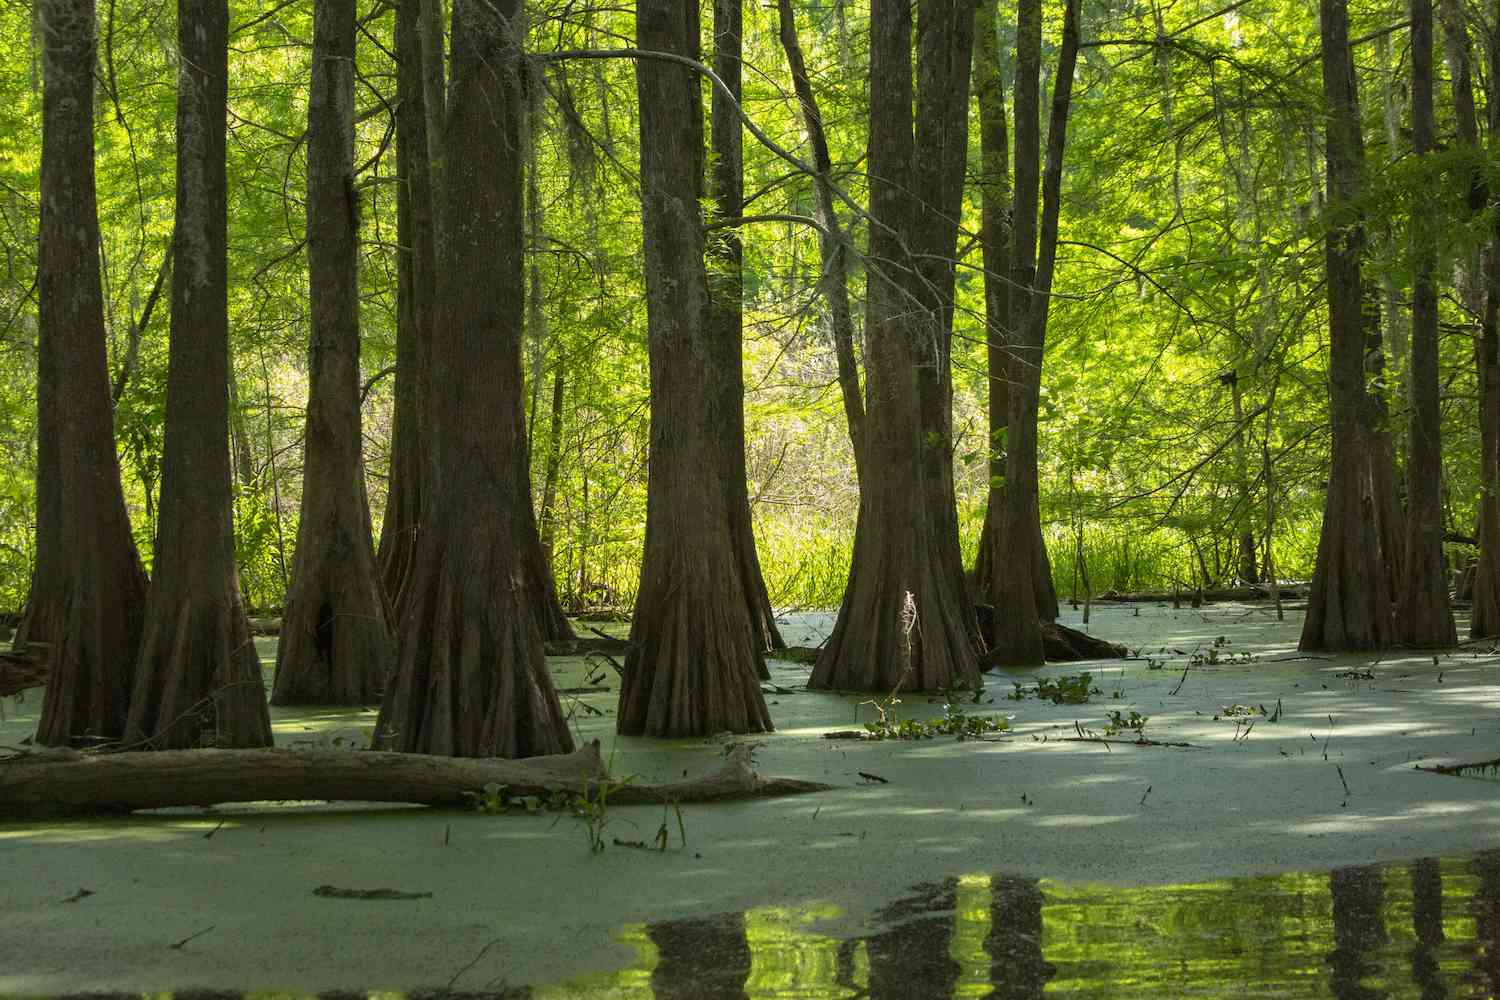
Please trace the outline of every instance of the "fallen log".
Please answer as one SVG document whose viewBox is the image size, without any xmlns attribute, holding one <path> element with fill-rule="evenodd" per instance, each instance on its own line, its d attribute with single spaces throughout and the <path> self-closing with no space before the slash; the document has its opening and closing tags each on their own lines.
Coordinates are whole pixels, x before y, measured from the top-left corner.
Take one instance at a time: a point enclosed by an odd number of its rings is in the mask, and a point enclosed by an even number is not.
<svg viewBox="0 0 1500 1000">
<path fill-rule="evenodd" d="M 1423 765 L 1413 765 L 1416 770 L 1452 776 L 1462 776 L 1481 775 L 1487 772 L 1500 772 L 1500 757 L 1495 759 L 1449 764 Z"/>
<path fill-rule="evenodd" d="M 734 746 L 723 768 L 702 778 L 659 785 L 634 784 L 609 778 L 596 741 L 571 754 L 520 759 L 447 757 L 375 751 L 272 749 L 205 749 L 146 752 L 93 752 L 49 750 L 0 758 L 0 821 L 72 814 L 117 813 L 164 807 L 203 806 L 235 802 L 307 800 L 391 802 L 445 806 L 468 804 L 469 796 L 490 784 L 504 785 L 511 796 L 548 795 L 559 790 L 597 797 L 603 792 L 612 804 L 677 802 L 683 803 L 791 795 L 826 790 L 832 786 L 787 778 L 762 778 L 753 771 L 751 746 Z"/>
</svg>

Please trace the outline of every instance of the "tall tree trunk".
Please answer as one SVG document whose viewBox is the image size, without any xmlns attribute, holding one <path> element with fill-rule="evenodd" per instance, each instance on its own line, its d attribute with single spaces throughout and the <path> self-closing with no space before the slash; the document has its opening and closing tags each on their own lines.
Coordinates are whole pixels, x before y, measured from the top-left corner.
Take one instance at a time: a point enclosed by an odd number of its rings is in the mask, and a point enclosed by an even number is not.
<svg viewBox="0 0 1500 1000">
<path fill-rule="evenodd" d="M 525 88 L 528 92 L 523 125 L 523 143 L 525 152 L 527 241 L 532 248 L 527 277 L 526 332 L 533 346 L 533 362 L 531 419 L 524 438 L 525 452 L 521 469 L 523 477 L 517 488 L 528 499 L 523 513 L 525 538 L 523 554 L 528 564 L 527 577 L 533 589 L 532 601 L 541 612 L 544 637 L 547 641 L 572 639 L 575 635 L 558 598 L 548 545 L 543 542 L 533 501 L 530 461 L 534 428 L 537 422 L 542 380 L 542 361 L 548 336 L 540 266 L 540 249 L 545 239 L 537 151 L 537 135 L 541 127 L 541 103 L 542 81 L 538 73 L 527 78 Z"/>
<path fill-rule="evenodd" d="M 1480 336 L 1475 348 L 1480 392 L 1480 506 L 1478 524 L 1479 553 L 1474 582 L 1470 635 L 1475 638 L 1500 634 L 1500 216 L 1496 217 L 1483 265 L 1485 297 Z M 1492 98 L 1489 103 L 1489 131 L 1491 156 L 1500 146 L 1500 101 Z M 1500 68 L 1500 31 L 1491 31 L 1488 46 L 1489 76 L 1493 88 Z M 1491 204 L 1500 204 L 1500 190 L 1488 192 Z M 1500 2 L 1494 5 L 1496 16 L 1500 16 Z"/>
<path fill-rule="evenodd" d="M 1016 92 L 1016 194 L 1013 228 L 1010 358 L 1011 386 L 1008 402 L 1005 538 L 1008 551 L 1001 578 L 992 585 L 997 595 L 994 644 L 989 662 L 1018 665 L 1043 663 L 1040 622 L 1055 620 L 1059 611 L 1040 525 L 1038 459 L 1038 424 L 1041 376 L 1059 225 L 1061 176 L 1072 85 L 1079 40 L 1077 0 L 1067 2 L 1049 126 L 1045 175 L 1040 181 L 1042 208 L 1039 233 L 1036 220 L 1039 153 L 1039 0 L 1023 0 L 1018 21 L 1018 70 Z"/>
<path fill-rule="evenodd" d="M 38 276 L 39 308 L 37 555 L 26 611 L 15 638 L 18 649 L 33 641 L 48 644 L 49 677 L 35 739 L 42 744 L 61 745 L 86 738 L 117 739 L 124 730 L 132 680 L 132 653 L 139 641 L 147 582 L 130 530 L 114 443 L 101 280 L 94 166 L 93 73 L 96 46 L 94 0 L 45 0 L 38 5 L 43 27 L 43 121 Z"/>
<path fill-rule="evenodd" d="M 436 303 L 436 207 L 426 105 L 424 54 L 420 21 L 422 0 L 398 0 L 395 37 L 398 60 L 396 128 L 398 258 L 397 359 L 386 506 L 377 555 L 383 585 L 397 623 L 401 622 L 410 594 L 408 582 L 424 517 L 424 474 L 429 440 L 427 417 L 430 370 L 430 349 Z"/>
<path fill-rule="evenodd" d="M 1349 43 L 1347 0 L 1321 0 L 1322 70 L 1327 112 L 1326 166 L 1329 216 L 1341 221 L 1325 238 L 1329 317 L 1330 353 L 1329 371 L 1332 459 L 1316 565 L 1299 646 L 1302 650 L 1359 650 L 1380 648 L 1392 642 L 1390 596 L 1385 586 L 1375 528 L 1368 514 L 1368 452 L 1372 439 L 1364 378 L 1361 256 L 1365 242 L 1362 221 L 1353 213 L 1363 153 L 1356 83 Z"/>
<path fill-rule="evenodd" d="M 361 450 L 358 240 L 360 207 L 354 177 L 354 102 L 356 27 L 355 0 L 315 0 L 307 150 L 307 243 L 310 307 L 309 395 L 304 442 L 304 483 L 292 581 L 283 616 L 272 699 L 275 704 L 363 705 L 377 702 L 395 653 L 372 541 Z"/>
<path fill-rule="evenodd" d="M 272 740 L 260 662 L 251 638 L 235 569 L 228 413 L 227 189 L 225 168 L 228 18 L 226 0 L 179 0 L 179 89 L 176 116 L 177 161 L 176 220 L 162 480 L 153 572 L 125 737 L 132 744 L 153 749 L 173 749 L 207 745 L 237 747 L 268 746 Z"/>
<path fill-rule="evenodd" d="M 618 712 L 620 733 L 675 737 L 722 732 L 770 731 L 773 727 L 757 680 L 763 661 L 730 525 L 729 492 L 723 484 L 736 474 L 716 427 L 734 417 L 723 411 L 730 398 L 722 348 L 714 342 L 707 275 L 704 269 L 705 236 L 699 205 L 703 174 L 702 96 L 696 75 L 684 66 L 643 58 L 636 63 L 639 108 L 642 205 L 652 406 L 645 551 Z M 699 27 L 695 0 L 642 0 L 637 6 L 637 47 L 697 58 Z"/>
<path fill-rule="evenodd" d="M 543 477 L 543 488 L 539 518 L 539 539 L 550 565 L 553 558 L 557 519 L 556 508 L 557 489 L 561 464 L 566 360 L 560 349 L 555 361 L 549 418 L 548 447 Z"/>
<path fill-rule="evenodd" d="M 400 629 L 398 661 L 377 720 L 376 741 L 381 748 L 459 756 L 527 756 L 570 751 L 573 745 L 543 654 L 543 618 L 527 544 L 537 546 L 526 465 L 521 362 L 524 306 L 521 47 L 512 27 L 520 22 L 520 0 L 456 0 L 453 11 L 450 117 L 438 275 L 438 316 L 432 334 L 432 384 L 443 389 L 430 395 L 427 525 L 418 538 L 407 613 Z"/>
<path fill-rule="evenodd" d="M 934 541 L 934 562 L 964 597 L 960 609 L 963 626 L 978 650 L 984 648 L 972 602 L 968 597 L 960 549 L 953 464 L 953 400 L 951 345 L 953 329 L 957 224 L 963 212 L 969 129 L 969 97 L 975 24 L 975 4 L 949 0 L 917 8 L 917 74 L 915 142 L 912 152 L 916 199 L 912 230 L 906 242 L 915 255 L 911 295 L 926 326 L 931 358 L 916 368 L 923 429 L 920 454 Z"/>
<path fill-rule="evenodd" d="M 988 399 L 988 487 L 985 516 L 977 551 L 974 575 L 976 600 L 995 607 L 1002 598 L 996 586 L 1005 560 L 1006 458 L 1010 374 L 1008 364 L 1011 287 L 1011 193 L 1008 132 L 1000 54 L 998 0 L 981 0 L 977 10 L 974 55 L 975 90 L 978 98 L 981 151 L 981 238 L 984 272 L 986 356 Z M 988 616 L 986 642 L 994 643 L 993 616 Z"/>
<path fill-rule="evenodd" d="M 755 639 L 761 651 L 784 648 L 757 555 L 748 490 L 745 450 L 743 355 L 743 249 L 737 226 L 727 225 L 717 230 L 708 242 L 710 302 L 707 343 L 720 370 L 719 427 L 727 477 L 729 529 Z M 741 217 L 744 199 L 743 138 L 739 107 L 742 71 L 742 0 L 714 0 L 714 70 L 730 91 L 729 95 L 714 87 L 711 102 L 711 159 L 710 182 L 716 221 L 727 222 Z M 769 679 L 769 673 L 761 663 L 762 678 Z"/>
<path fill-rule="evenodd" d="M 849 236 L 843 228 L 835 208 L 831 158 L 822 116 L 806 67 L 797 32 L 791 0 L 778 0 L 779 36 L 788 61 L 805 128 L 813 151 L 814 183 L 819 224 L 820 272 L 819 289 L 829 311 L 829 324 L 835 350 L 838 378 L 854 460 L 856 484 L 863 480 L 862 448 L 864 420 L 864 408 L 855 349 L 855 329 L 848 291 L 848 264 Z"/>
<path fill-rule="evenodd" d="M 1374 281 L 1361 279 L 1361 288 L 1364 341 L 1365 404 L 1367 411 L 1363 424 L 1369 429 L 1369 443 L 1366 449 L 1368 488 L 1382 578 L 1394 607 L 1403 576 L 1406 518 L 1398 500 L 1395 467 L 1395 447 L 1390 428 L 1384 344 L 1385 330 L 1381 309 L 1383 296 Z"/>
<path fill-rule="evenodd" d="M 1243 582 L 1253 584 L 1259 582 L 1255 539 L 1250 478 L 1248 471 L 1248 451 L 1246 440 L 1243 396 L 1237 372 L 1232 371 L 1222 378 L 1230 385 L 1235 432 L 1234 453 L 1236 484 L 1238 494 L 1236 572 Z"/>
<path fill-rule="evenodd" d="M 1450 607 L 1442 546 L 1444 528 L 1441 491 L 1442 467 L 1437 289 L 1435 277 L 1437 254 L 1436 221 L 1424 205 L 1417 207 L 1411 218 L 1414 265 L 1411 352 L 1412 407 L 1407 460 L 1409 491 L 1404 576 L 1397 616 L 1399 639 L 1408 645 L 1442 647 L 1456 644 L 1456 632 Z M 1431 0 L 1411 0 L 1412 129 L 1414 150 L 1419 157 L 1430 157 L 1436 145 L 1433 103 L 1433 22 Z"/>
<path fill-rule="evenodd" d="M 425 117 L 425 130 L 437 241 L 440 254 L 448 198 L 446 188 L 448 90 L 444 24 L 445 0 L 412 0 L 416 5 L 418 39 L 417 44 L 421 76 L 422 110 Z"/>
<path fill-rule="evenodd" d="M 912 6 L 902 0 L 873 0 L 870 21 L 870 238 L 866 301 L 866 410 L 862 463 L 881 474 L 864 476 L 849 582 L 835 628 L 812 673 L 810 687 L 873 691 L 946 689 L 979 685 L 977 653 L 982 643 L 962 575 L 952 491 L 949 356 L 953 256 L 962 189 L 973 8 L 956 0 L 920 0 L 917 75 L 921 92 L 912 93 Z"/>
</svg>

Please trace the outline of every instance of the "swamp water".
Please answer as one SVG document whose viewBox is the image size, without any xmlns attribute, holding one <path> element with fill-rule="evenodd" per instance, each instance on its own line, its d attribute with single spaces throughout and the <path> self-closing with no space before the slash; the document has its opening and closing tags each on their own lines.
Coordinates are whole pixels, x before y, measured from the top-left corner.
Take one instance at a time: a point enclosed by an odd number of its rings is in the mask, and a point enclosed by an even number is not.
<svg viewBox="0 0 1500 1000">
<path fill-rule="evenodd" d="M 614 937 L 636 954 L 626 967 L 559 984 L 524 986 L 461 969 L 449 983 L 405 993 L 325 992 L 318 996 L 554 998 L 619 998 L 623 1000 L 751 1000 L 761 998 L 938 1000 L 942 998 L 1089 998 L 1268 997 L 1355 1000 L 1495 997 L 1500 991 L 1500 850 L 1474 856 L 1144 888 L 1062 883 L 1003 874 L 963 876 L 919 886 L 879 910 L 874 925 L 851 937 L 834 932 L 842 912 L 836 906 L 776 907 L 625 926 Z M 290 994 L 182 990 L 174 994 L 73 994 L 78 997 L 276 997 Z"/>
</svg>

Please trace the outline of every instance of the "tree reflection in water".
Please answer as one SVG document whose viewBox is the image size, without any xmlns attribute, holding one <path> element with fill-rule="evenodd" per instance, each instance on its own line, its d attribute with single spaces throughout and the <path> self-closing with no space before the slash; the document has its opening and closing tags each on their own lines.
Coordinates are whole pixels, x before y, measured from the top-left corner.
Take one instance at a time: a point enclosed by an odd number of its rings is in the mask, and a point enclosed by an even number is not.
<svg viewBox="0 0 1500 1000">
<path fill-rule="evenodd" d="M 1136 887 L 1064 884 L 1009 875 L 973 876 L 917 886 L 874 914 L 868 932 L 834 935 L 844 911 L 827 902 L 800 907 L 768 907 L 700 920 L 688 919 L 627 928 L 623 936 L 639 944 L 640 962 L 613 975 L 536 990 L 537 998 L 603 995 L 632 1000 L 701 998 L 828 1000 L 959 1000 L 1152 1000 L 1184 996 L 1238 1000 L 1258 996 L 1336 1000 L 1472 1000 L 1500 996 L 1500 850 L 1467 859 L 1424 859 L 1404 865 L 1347 867 L 1328 873 L 1292 873 L 1180 885 Z"/>
</svg>

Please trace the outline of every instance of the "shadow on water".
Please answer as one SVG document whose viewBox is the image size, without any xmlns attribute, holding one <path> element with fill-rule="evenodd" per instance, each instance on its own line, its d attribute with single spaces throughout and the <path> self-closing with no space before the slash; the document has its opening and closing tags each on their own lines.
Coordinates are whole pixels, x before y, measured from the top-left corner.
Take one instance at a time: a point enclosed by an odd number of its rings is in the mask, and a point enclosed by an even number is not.
<svg viewBox="0 0 1500 1000">
<path fill-rule="evenodd" d="M 623 927 L 617 937 L 637 953 L 625 968 L 561 983 L 473 992 L 438 990 L 412 991 L 406 997 L 615 998 L 622 1000 L 889 1000 L 1091 998 L 1329 998 L 1333 1000 L 1470 1000 L 1500 995 L 1500 853 L 1499 849 L 1464 859 L 1424 859 L 1403 865 L 1345 867 L 1326 873 L 1292 873 L 1195 884 L 1133 888 L 1057 883 L 1005 874 L 966 876 L 918 886 L 876 912 L 863 934 L 836 936 L 819 928 L 844 916 L 837 906 L 771 907 Z M 174 996 L 206 1000 L 254 994 L 181 991 Z M 340 992 L 322 996 L 396 998 L 404 994 Z"/>
</svg>

